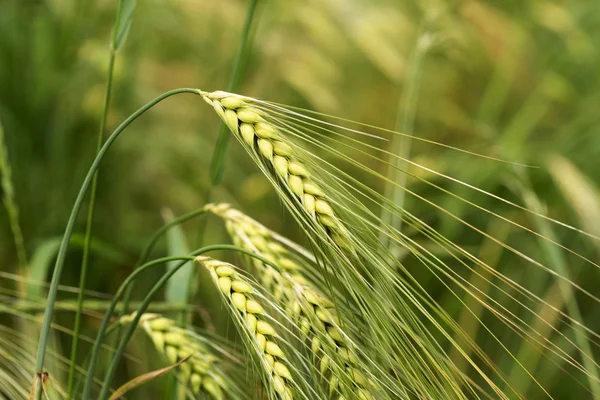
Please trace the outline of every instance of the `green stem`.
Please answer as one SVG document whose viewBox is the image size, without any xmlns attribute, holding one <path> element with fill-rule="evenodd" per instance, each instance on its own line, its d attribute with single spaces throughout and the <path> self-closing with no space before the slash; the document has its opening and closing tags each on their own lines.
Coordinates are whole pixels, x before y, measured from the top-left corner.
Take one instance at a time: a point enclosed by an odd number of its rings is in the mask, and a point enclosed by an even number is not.
<svg viewBox="0 0 600 400">
<path fill-rule="evenodd" d="M 14 187 L 12 183 L 12 174 L 8 157 L 8 152 L 5 144 L 3 127 L 0 120 L 0 175 L 2 176 L 1 185 L 4 196 L 4 202 L 9 218 L 9 222 L 13 237 L 17 253 L 17 257 L 19 265 L 19 275 L 25 277 L 27 273 L 27 257 L 21 228 L 19 222 L 19 215 L 18 208 L 14 196 Z"/>
<path fill-rule="evenodd" d="M 146 245 L 135 265 L 134 270 L 137 270 L 142 264 L 146 262 L 151 252 L 156 244 L 164 235 L 172 227 L 187 221 L 197 216 L 202 215 L 207 211 L 203 208 L 201 208 L 176 218 L 164 225 L 154 233 Z M 123 306 L 119 316 L 122 316 L 128 309 L 129 303 L 134 286 L 134 284 L 128 285 L 128 287 L 124 295 L 123 302 Z M 115 336 L 117 341 L 121 336 L 121 327 L 119 327 Z"/>
<path fill-rule="evenodd" d="M 137 276 L 149 268 L 156 265 L 163 264 L 164 262 L 185 260 L 179 265 L 183 265 L 186 262 L 195 260 L 193 256 L 181 256 L 179 257 L 165 257 L 154 260 L 144 264 L 130 274 L 124 282 L 123 282 L 114 296 L 106 312 L 101 325 L 98 331 L 96 339 L 92 348 L 90 362 L 86 379 L 84 386 L 82 398 L 84 399 L 88 399 L 95 370 L 95 366 L 99 353 L 100 347 L 103 342 L 110 319 L 117 305 L 119 299 L 129 284 L 135 280 Z M 108 391 L 108 385 L 105 385 Z"/>
<path fill-rule="evenodd" d="M 3 303 L 0 307 L 0 313 L 12 309 L 20 311 L 36 313 L 44 310 L 46 304 L 23 300 L 10 303 Z M 191 311 L 190 306 L 186 305 L 162 302 L 158 303 L 153 303 L 150 312 L 184 312 Z M 84 309 L 88 311 L 106 311 L 111 301 L 105 300 L 84 300 L 83 305 Z M 57 301 L 55 304 L 55 312 L 76 312 L 79 304 L 75 301 Z M 124 312 L 131 312 L 139 307 L 140 302 L 130 302 Z M 117 304 L 117 307 L 122 308 L 125 306 L 123 302 Z"/>
<path fill-rule="evenodd" d="M 67 248 L 73 232 L 76 220 L 84 200 L 86 194 L 92 182 L 94 175 L 98 168 L 105 154 L 113 143 L 123 131 L 127 127 L 140 116 L 161 101 L 171 96 L 183 93 L 201 94 L 198 89 L 186 88 L 179 88 L 162 94 L 143 106 L 125 120 L 111 135 L 98 153 L 81 187 L 74 205 L 65 230 L 58 253 L 49 290 L 38 346 L 36 365 L 36 372 L 42 372 L 44 367 L 45 353 L 49 336 L 51 322 L 59 284 L 65 262 Z M 38 389 L 38 399 L 42 395 Z M 38 388 L 42 384 L 38 382 Z"/>
<path fill-rule="evenodd" d="M 77 301 L 78 304 L 75 316 L 68 380 L 67 398 L 72 398 L 73 392 L 77 354 L 78 340 L 81 322 L 81 317 L 83 308 L 84 292 L 89 262 L 89 255 L 91 246 L 92 232 L 92 228 L 94 216 L 98 177 L 98 173 L 94 173 L 91 189 L 89 206 L 87 216 L 86 227 L 80 276 L 79 289 Z M 111 47 L 105 92 L 104 104 L 97 141 L 96 154 L 101 150 L 104 133 L 110 101 L 116 52 Z M 120 7 L 117 13 L 117 23 L 119 19 Z"/>
<path fill-rule="evenodd" d="M 242 32 L 240 44 L 236 56 L 228 90 L 232 92 L 236 90 L 241 80 L 244 62 L 246 58 L 249 39 L 249 34 L 252 24 L 258 0 L 251 0 L 248 5 L 245 23 Z M 220 184 L 223 178 L 225 162 L 225 155 L 231 134 L 228 133 L 224 123 L 221 123 L 216 145 L 213 154 L 210 167 L 211 185 L 209 189 Z"/>
<path fill-rule="evenodd" d="M 217 139 L 210 163 L 210 174 L 211 180 L 205 196 L 205 204 L 211 201 L 213 188 L 219 185 L 223 179 L 225 167 L 226 153 L 228 146 L 230 135 L 227 131 L 225 124 L 221 122 Z M 228 90 L 232 92 L 236 91 L 242 78 L 243 66 L 247 56 L 247 51 L 249 47 L 249 40 L 251 27 L 254 20 L 255 11 L 259 0 L 251 0 L 248 5 L 245 23 L 243 29 L 239 47 L 236 56 Z M 206 227 L 206 221 L 203 221 L 200 226 L 198 234 L 198 244 L 202 245 Z"/>
<path fill-rule="evenodd" d="M 423 58 L 429 47 L 430 36 L 421 30 L 418 36 L 414 54 L 411 64 L 405 98 L 400 103 L 394 130 L 406 134 L 413 133 L 420 80 L 422 71 L 421 67 Z M 412 140 L 411 136 L 399 135 L 393 135 L 390 152 L 398 157 L 390 155 L 389 161 L 391 165 L 388 174 L 389 180 L 385 188 L 385 197 L 392 200 L 398 209 L 402 209 L 405 201 L 405 189 L 407 182 L 407 176 L 405 172 L 409 166 L 407 160 L 410 155 L 410 151 Z M 380 234 L 380 241 L 387 248 L 394 245 L 390 243 L 388 235 L 390 230 L 384 226 L 391 226 L 392 230 L 400 231 L 402 224 L 402 219 L 393 217 L 393 213 L 385 207 L 382 211 L 381 217 L 384 227 Z M 397 248 L 390 248 L 393 254 L 397 254 Z"/>
<path fill-rule="evenodd" d="M 120 327 L 121 323 L 120 325 L 118 322 L 107 327 L 106 331 L 105 332 L 105 337 L 107 337 L 111 335 L 116 329 Z M 79 389 L 80 388 L 82 384 L 83 376 L 88 376 L 84 374 L 79 374 L 79 377 L 75 386 L 74 393 L 78 393 Z M 87 370 L 91 357 L 91 353 L 88 353 L 82 365 L 83 368 L 86 372 Z"/>
</svg>

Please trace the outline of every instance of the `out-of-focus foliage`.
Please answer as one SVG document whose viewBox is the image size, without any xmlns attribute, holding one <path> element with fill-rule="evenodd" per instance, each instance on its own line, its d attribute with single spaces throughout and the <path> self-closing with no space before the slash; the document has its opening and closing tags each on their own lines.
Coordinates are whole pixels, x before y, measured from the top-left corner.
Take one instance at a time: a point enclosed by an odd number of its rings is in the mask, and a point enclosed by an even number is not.
<svg viewBox="0 0 600 400">
<path fill-rule="evenodd" d="M 414 142 L 410 157 L 416 162 L 523 205 L 528 194 L 540 200 L 536 211 L 599 235 L 600 216 L 600 4 L 597 0 L 552 1 L 548 0 L 492 1 L 309 0 L 298 2 L 271 0 L 259 4 L 259 19 L 239 93 L 392 129 L 410 78 L 407 72 L 417 44 L 425 36 L 430 44 L 423 60 L 414 129 L 418 137 L 541 168 L 516 168 Z M 110 38 L 116 1 L 30 0 L 0 0 L 0 113 L 28 257 L 62 234 L 75 195 L 93 157 L 102 106 Z M 200 100 L 182 96 L 165 101 L 131 126 L 116 145 L 100 171 L 94 240 L 101 250 L 93 254 L 88 289 L 111 294 L 133 265 L 146 239 L 162 224 L 161 209 L 168 207 L 178 214 L 202 207 L 209 182 L 208 167 L 220 121 Z M 247 7 L 243 0 L 156 0 L 139 2 L 127 42 L 117 60 L 113 99 L 107 126 L 110 132 L 131 112 L 157 94 L 176 87 L 196 87 L 206 90 L 226 89 Z M 215 191 L 214 199 L 233 203 L 275 231 L 303 242 L 302 236 L 256 166 L 238 145 L 231 145 L 224 183 Z M 473 252 L 508 276 L 520 276 L 522 260 L 493 248 L 482 237 L 450 217 L 408 197 L 406 207 L 458 245 Z M 551 257 L 535 237 L 517 229 L 505 231 L 490 223 L 490 216 L 411 178 L 407 184 L 418 193 L 493 236 L 527 247 L 539 258 Z M 512 209 L 512 219 L 533 228 L 535 221 L 503 203 L 441 180 L 420 169 L 415 173 L 499 214 Z M 547 362 L 535 372 L 536 378 L 558 398 L 586 398 L 581 386 L 559 379 L 562 359 L 554 359 L 558 365 Z M 18 264 L 7 213 L 0 211 L 0 258 L 3 272 L 17 272 Z M 556 241 L 595 261 L 600 253 L 598 244 L 567 231 L 556 230 Z M 598 271 L 574 256 L 567 259 L 570 276 L 589 291 L 597 290 Z M 600 307 L 588 298 L 580 298 L 580 306 L 592 331 L 600 331 Z M 530 291 L 559 303 L 548 278 L 532 274 Z M 62 282 L 77 285 L 80 254 L 75 246 Z M 210 220 L 206 236 L 208 242 L 228 241 L 218 220 Z M 437 298 L 457 318 L 465 318 L 457 298 Z M 424 276 L 422 283 L 435 298 L 442 289 L 439 283 Z M 522 376 L 518 384 L 533 399 L 542 394 Z M 386 167 L 357 153 L 353 157 L 385 174 Z M 506 346 L 517 355 L 527 353 L 507 336 Z M 184 227 L 193 242 L 199 228 L 194 221 Z M 509 376 L 514 360 L 495 360 Z M 151 272 L 145 282 L 136 286 L 141 293 L 154 282 Z M 14 284 L 0 277 L 0 287 L 13 288 Z M 60 315 L 58 320 L 69 327 L 70 315 Z M 472 332 L 485 348 L 486 335 Z M 561 340 L 556 332 L 548 331 L 549 340 Z M 85 230 L 81 219 L 77 232 Z M 84 331 L 93 332 L 92 322 Z"/>
</svg>

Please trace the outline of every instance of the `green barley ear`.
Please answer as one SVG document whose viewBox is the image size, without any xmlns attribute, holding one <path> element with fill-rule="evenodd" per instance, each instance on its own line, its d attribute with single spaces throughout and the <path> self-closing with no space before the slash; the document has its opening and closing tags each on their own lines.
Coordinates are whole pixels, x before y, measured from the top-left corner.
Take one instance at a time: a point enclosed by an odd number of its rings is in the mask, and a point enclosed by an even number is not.
<svg viewBox="0 0 600 400">
<path fill-rule="evenodd" d="M 302 276 L 301 272 L 309 269 L 298 259 L 294 260 L 291 250 L 278 241 L 268 228 L 226 204 L 208 204 L 206 209 L 221 217 L 225 221 L 227 229 L 235 244 L 264 257 L 281 269 L 276 269 L 258 259 L 251 259 L 265 288 L 279 301 L 284 304 L 286 315 L 300 327 L 303 337 L 308 343 L 308 347 L 315 358 L 321 375 L 326 379 L 330 393 L 339 393 L 346 399 L 354 398 L 374 400 L 376 397 L 371 392 L 375 387 L 371 380 L 365 377 L 366 364 L 360 365 L 357 355 L 358 350 L 340 324 L 333 301 Z"/>
<path fill-rule="evenodd" d="M 175 321 L 156 314 L 143 314 L 139 322 L 140 326 L 151 339 L 158 352 L 166 358 L 170 364 L 174 364 L 187 356 L 192 355 L 189 360 L 180 365 L 177 369 L 179 378 L 191 391 L 196 396 L 202 394 L 216 400 L 226 399 L 224 393 L 231 391 L 227 383 L 227 378 L 217 366 L 219 360 L 205 345 L 196 340 L 188 331 L 177 326 Z M 133 315 L 126 315 L 119 320 L 123 324 L 127 324 L 133 319 Z"/>
<path fill-rule="evenodd" d="M 295 398 L 294 381 L 286 355 L 280 345 L 281 338 L 268 319 L 265 310 L 259 301 L 255 290 L 248 280 L 241 276 L 231 264 L 201 256 L 196 261 L 208 269 L 214 282 L 218 287 L 224 298 L 228 307 L 232 312 L 235 320 L 245 337 L 250 339 L 250 350 L 258 357 L 262 369 L 265 373 L 265 387 L 270 396 L 273 391 L 277 399 L 290 400 Z"/>
<path fill-rule="evenodd" d="M 311 173 L 303 161 L 297 156 L 298 150 L 291 142 L 281 135 L 279 128 L 269 120 L 264 112 L 253 104 L 251 99 L 234 94 L 220 91 L 210 93 L 202 92 L 204 100 L 212 106 L 238 140 L 256 160 L 263 171 L 276 181 L 282 181 L 281 189 L 287 191 L 288 195 L 293 197 L 302 208 L 306 217 L 311 218 L 333 242 L 342 247 L 348 248 L 350 243 L 346 240 L 347 230 L 337 216 L 320 185 L 312 178 Z"/>
</svg>

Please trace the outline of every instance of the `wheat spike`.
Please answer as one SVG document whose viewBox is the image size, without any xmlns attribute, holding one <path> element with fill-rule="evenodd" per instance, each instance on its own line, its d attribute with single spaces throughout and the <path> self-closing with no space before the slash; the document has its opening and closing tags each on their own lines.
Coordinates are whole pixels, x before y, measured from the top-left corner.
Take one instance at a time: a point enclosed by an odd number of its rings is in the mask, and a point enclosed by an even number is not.
<svg viewBox="0 0 600 400">
<path fill-rule="evenodd" d="M 207 394 L 213 399 L 220 400 L 224 399 L 225 379 L 221 376 L 221 372 L 214 366 L 218 360 L 206 347 L 190 336 L 186 330 L 178 327 L 174 321 L 156 314 L 142 314 L 139 324 L 151 339 L 159 353 L 165 356 L 170 363 L 174 364 L 178 361 L 192 354 L 189 360 L 181 364 L 178 368 L 181 381 L 188 385 L 194 395 Z M 133 319 L 133 315 L 128 315 L 121 318 L 121 323 L 127 324 Z"/>
<path fill-rule="evenodd" d="M 279 128 L 267 119 L 267 115 L 251 103 L 251 99 L 234 94 L 220 91 L 210 93 L 202 92 L 203 99 L 212 106 L 238 140 L 251 155 L 256 155 L 257 159 L 274 180 L 280 180 L 287 189 L 301 205 L 305 213 L 319 225 L 338 246 L 348 248 L 347 230 L 338 218 L 324 192 L 318 184 L 311 178 L 311 174 L 305 163 L 297 157 L 298 152 L 294 144 L 281 135 Z"/>
<path fill-rule="evenodd" d="M 302 266 L 290 258 L 289 251 L 275 240 L 268 229 L 251 218 L 225 204 L 213 205 L 206 205 L 207 209 L 225 220 L 228 231 L 236 245 L 245 248 L 262 256 L 281 268 L 281 272 L 257 259 L 253 259 L 253 263 L 266 289 L 272 293 L 276 299 L 284 303 L 289 317 L 297 321 L 303 333 L 311 343 L 311 350 L 318 359 L 320 371 L 328 380 L 330 393 L 340 392 L 343 396 L 352 393 L 357 394 L 361 400 L 375 400 L 368 390 L 374 386 L 363 376 L 353 347 L 342 330 L 332 301 L 308 282 L 297 272 L 302 270 Z M 351 379 L 341 378 L 346 373 Z"/>
<path fill-rule="evenodd" d="M 293 379 L 283 351 L 277 342 L 277 332 L 267 320 L 264 308 L 255 298 L 253 286 L 236 271 L 232 265 L 207 257 L 200 256 L 195 260 L 207 268 L 217 286 L 239 318 L 234 318 L 252 339 L 254 348 L 269 379 L 269 383 L 279 397 L 284 400 L 290 400 L 294 398 L 292 389 Z"/>
</svg>

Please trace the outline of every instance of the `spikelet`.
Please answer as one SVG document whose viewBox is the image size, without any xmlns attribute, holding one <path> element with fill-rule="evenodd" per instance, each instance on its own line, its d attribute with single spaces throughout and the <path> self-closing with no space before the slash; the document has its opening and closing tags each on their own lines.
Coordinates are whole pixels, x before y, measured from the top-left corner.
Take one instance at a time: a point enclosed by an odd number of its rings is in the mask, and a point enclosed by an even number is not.
<svg viewBox="0 0 600 400">
<path fill-rule="evenodd" d="M 238 246 L 259 254 L 267 259 L 287 273 L 288 279 L 293 279 L 294 283 L 308 284 L 301 273 L 303 266 L 291 257 L 287 249 L 273 239 L 270 231 L 256 221 L 237 210 L 232 208 L 227 204 L 207 204 L 205 209 L 220 217 L 224 220 L 227 230 L 234 244 Z M 281 301 L 289 294 L 289 288 L 285 289 L 280 283 L 284 281 L 281 272 L 253 257 L 251 262 L 255 267 L 263 287 L 274 296 L 276 300 Z"/>
<path fill-rule="evenodd" d="M 302 270 L 302 266 L 291 258 L 288 250 L 274 239 L 268 229 L 251 218 L 225 204 L 209 205 L 205 208 L 225 220 L 228 231 L 235 244 L 262 256 L 278 266 L 280 271 L 257 259 L 253 259 L 253 263 L 266 289 L 272 293 L 276 299 L 285 304 L 288 316 L 297 322 L 303 333 L 310 342 L 311 350 L 318 362 L 320 372 L 328 381 L 330 394 L 337 392 L 347 396 L 352 393 L 365 400 L 375 400 L 370 391 L 373 385 L 360 370 L 359 363 L 352 345 L 340 328 L 333 302 L 308 282 L 298 272 Z M 343 379 L 342 374 L 347 374 L 351 379 Z"/>
<path fill-rule="evenodd" d="M 332 208 L 331 203 L 322 189 L 311 177 L 311 173 L 304 162 L 298 156 L 299 152 L 295 145 L 281 134 L 279 128 L 268 119 L 266 114 L 253 104 L 251 99 L 221 91 L 210 93 L 202 92 L 203 99 L 212 106 L 238 140 L 246 149 L 260 164 L 273 181 L 280 182 L 286 192 L 294 198 L 306 216 L 316 222 L 333 241 L 337 245 L 344 248 L 350 248 L 347 238 L 348 232 Z"/>
<path fill-rule="evenodd" d="M 247 280 L 237 273 L 234 267 L 227 263 L 201 256 L 196 258 L 197 262 L 206 267 L 209 271 L 214 281 L 229 304 L 239 318 L 234 318 L 245 332 L 253 340 L 253 347 L 268 377 L 268 382 L 280 399 L 287 400 L 292 400 L 294 397 L 292 388 L 293 380 L 284 352 L 278 344 L 277 332 L 267 320 L 264 308 L 255 298 L 253 288 Z"/>
<path fill-rule="evenodd" d="M 179 378 L 189 387 L 193 394 L 197 396 L 201 394 L 207 395 L 213 399 L 220 400 L 224 399 L 224 392 L 226 388 L 225 380 L 219 369 L 215 368 L 218 359 L 203 345 L 196 340 L 184 329 L 178 327 L 174 321 L 156 314 L 142 314 L 139 324 L 151 339 L 159 353 L 165 356 L 169 363 L 174 364 L 180 360 L 192 354 L 189 360 L 181 364 L 178 368 Z M 128 315 L 121 318 L 122 325 L 128 323 L 133 319 L 133 315 Z"/>
</svg>

